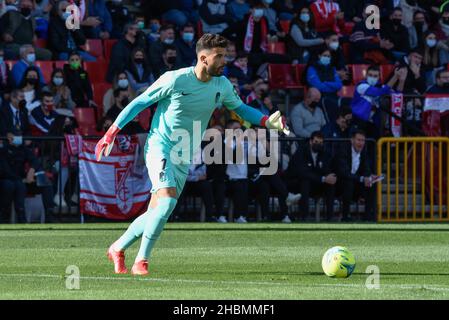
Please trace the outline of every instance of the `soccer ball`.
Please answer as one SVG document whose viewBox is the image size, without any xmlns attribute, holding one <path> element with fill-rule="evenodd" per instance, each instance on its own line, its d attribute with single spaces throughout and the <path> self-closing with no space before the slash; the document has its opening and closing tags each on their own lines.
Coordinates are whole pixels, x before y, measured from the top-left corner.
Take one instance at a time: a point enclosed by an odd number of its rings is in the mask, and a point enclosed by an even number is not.
<svg viewBox="0 0 449 320">
<path fill-rule="evenodd" d="M 347 248 L 339 246 L 335 246 L 326 251 L 322 259 L 322 267 L 325 274 L 330 277 L 343 278 L 349 277 L 355 269 L 355 259 L 353 255 Z"/>
</svg>

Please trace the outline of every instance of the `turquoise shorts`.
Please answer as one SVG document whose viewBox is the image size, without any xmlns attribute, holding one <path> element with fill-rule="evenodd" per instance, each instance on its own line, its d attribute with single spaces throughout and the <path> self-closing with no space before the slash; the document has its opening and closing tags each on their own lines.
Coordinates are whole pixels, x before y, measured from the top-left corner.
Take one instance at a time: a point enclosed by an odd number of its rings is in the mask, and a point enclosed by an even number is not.
<svg viewBox="0 0 449 320">
<path fill-rule="evenodd" d="M 145 161 L 152 186 L 151 193 L 155 193 L 162 188 L 176 188 L 177 192 L 177 197 L 179 197 L 184 187 L 188 174 L 189 164 L 175 164 L 172 162 L 170 154 L 171 148 L 163 144 L 159 139 L 153 138 L 148 138 L 145 147 Z"/>
</svg>

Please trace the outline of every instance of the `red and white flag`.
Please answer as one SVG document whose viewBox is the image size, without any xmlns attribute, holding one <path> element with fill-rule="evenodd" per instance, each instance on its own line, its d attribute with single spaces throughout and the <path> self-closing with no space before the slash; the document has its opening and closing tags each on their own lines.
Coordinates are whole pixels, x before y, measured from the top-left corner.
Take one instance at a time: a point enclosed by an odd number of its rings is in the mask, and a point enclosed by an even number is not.
<svg viewBox="0 0 449 320">
<path fill-rule="evenodd" d="M 391 97 L 391 109 L 392 113 L 399 117 L 402 117 L 403 107 L 403 95 L 401 94 L 392 94 Z M 401 135 L 401 128 L 402 130 L 401 122 L 400 120 L 395 118 L 396 117 L 391 117 L 390 121 L 391 123 L 391 131 L 394 137 L 400 137 Z"/>
<path fill-rule="evenodd" d="M 441 94 L 426 94 L 424 106 L 424 111 L 438 111 L 441 113 L 445 113 L 443 112 L 449 111 L 449 95 Z"/>
<path fill-rule="evenodd" d="M 119 136 L 115 141 L 113 149 L 108 157 L 103 157 L 98 163 L 95 158 L 95 150 L 96 140 L 82 140 L 79 156 L 80 204 L 80 213 L 113 219 L 122 220 L 129 219 L 139 215 L 146 211 L 150 196 L 151 184 L 145 165 L 138 165 L 136 158 L 139 154 L 139 145 L 137 137 Z M 76 139 L 71 140 L 76 143 Z"/>
</svg>

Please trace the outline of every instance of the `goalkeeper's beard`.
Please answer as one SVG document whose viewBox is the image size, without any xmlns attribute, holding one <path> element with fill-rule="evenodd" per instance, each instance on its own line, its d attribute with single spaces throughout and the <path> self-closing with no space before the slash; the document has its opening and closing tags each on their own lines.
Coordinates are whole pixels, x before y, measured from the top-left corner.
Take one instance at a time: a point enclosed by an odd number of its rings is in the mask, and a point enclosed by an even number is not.
<svg viewBox="0 0 449 320">
<path fill-rule="evenodd" d="M 224 66 L 217 67 L 211 66 L 210 66 L 206 68 L 206 70 L 207 74 L 212 77 L 218 77 L 222 75 L 224 70 Z"/>
</svg>

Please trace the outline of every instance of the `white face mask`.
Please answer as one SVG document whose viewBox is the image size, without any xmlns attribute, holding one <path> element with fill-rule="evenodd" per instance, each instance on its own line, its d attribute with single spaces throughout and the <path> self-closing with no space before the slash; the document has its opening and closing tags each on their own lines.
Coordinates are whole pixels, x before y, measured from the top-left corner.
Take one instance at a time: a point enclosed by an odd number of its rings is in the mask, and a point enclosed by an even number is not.
<svg viewBox="0 0 449 320">
<path fill-rule="evenodd" d="M 119 80 L 118 81 L 118 85 L 120 88 L 124 88 L 123 89 L 128 87 L 128 80 L 126 79 L 121 79 Z"/>
<path fill-rule="evenodd" d="M 58 86 L 62 85 L 63 81 L 63 78 L 61 77 L 54 77 L 53 79 L 53 83 L 57 86 Z"/>
<path fill-rule="evenodd" d="M 367 83 L 371 86 L 375 86 L 378 82 L 379 79 L 377 78 L 368 76 L 366 80 L 367 80 Z"/>
<path fill-rule="evenodd" d="M 165 45 L 166 44 L 170 44 L 168 45 L 173 44 L 174 40 L 175 39 L 168 38 L 164 40 Z"/>
<path fill-rule="evenodd" d="M 431 48 L 435 47 L 437 43 L 437 40 L 435 39 L 427 39 L 426 41 L 427 45 Z"/>
<path fill-rule="evenodd" d="M 331 50 L 336 51 L 339 47 L 339 42 L 331 42 L 329 45 L 330 49 L 333 49 Z"/>
<path fill-rule="evenodd" d="M 264 14 L 263 9 L 255 9 L 254 12 L 254 17 L 257 18 L 261 18 L 263 15 Z"/>
</svg>

